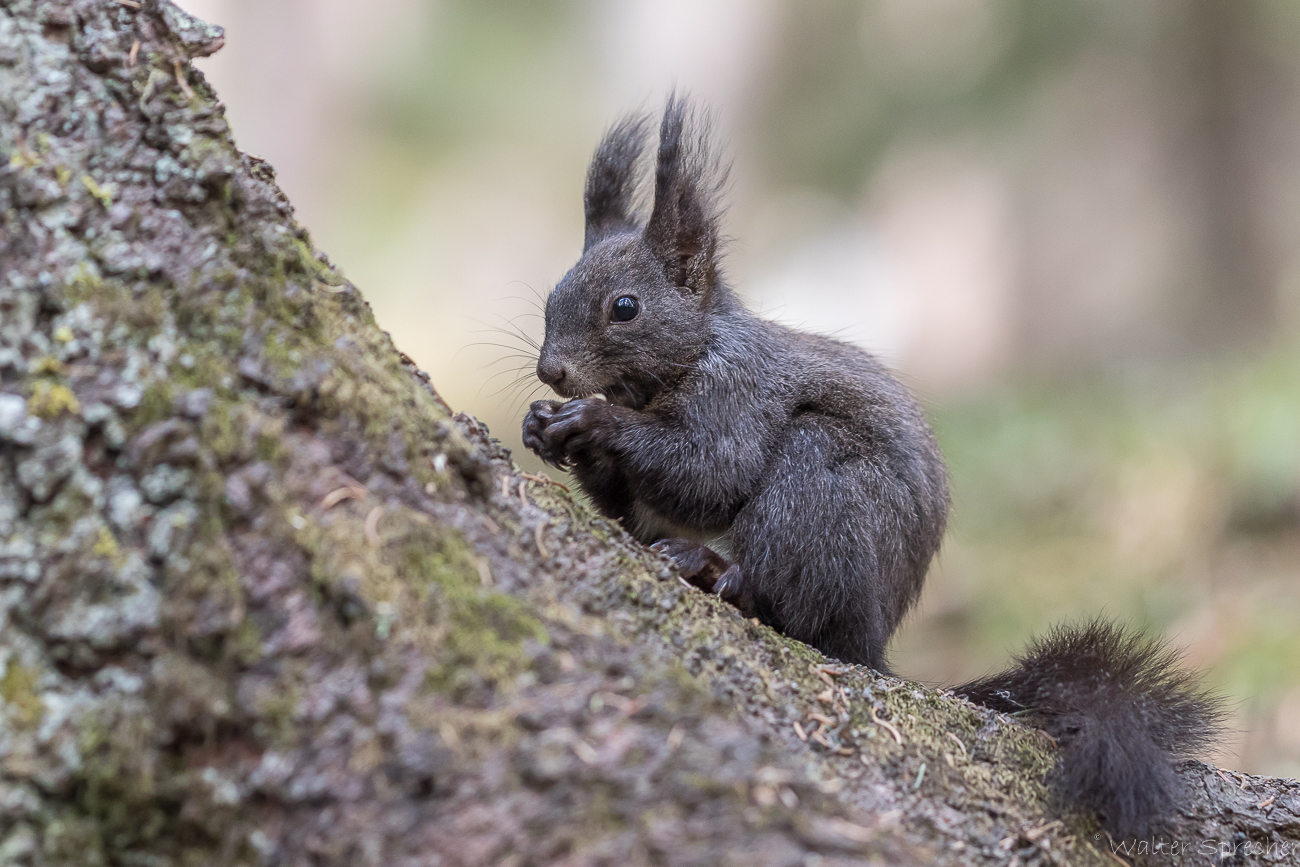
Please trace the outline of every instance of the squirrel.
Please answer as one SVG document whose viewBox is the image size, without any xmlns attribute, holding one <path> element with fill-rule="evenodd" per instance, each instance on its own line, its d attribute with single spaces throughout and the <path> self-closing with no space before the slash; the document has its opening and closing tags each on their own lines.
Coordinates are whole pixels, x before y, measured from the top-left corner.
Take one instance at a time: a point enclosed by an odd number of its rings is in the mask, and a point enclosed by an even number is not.
<svg viewBox="0 0 1300 867">
<path fill-rule="evenodd" d="M 630 115 L 611 127 L 595 151 L 584 186 L 585 234 L 581 258 L 548 295 L 536 374 L 565 401 L 536 400 L 523 421 L 523 444 L 547 462 L 570 471 L 599 511 L 672 560 L 688 582 L 831 657 L 890 673 L 885 649 L 900 621 L 916 602 L 927 570 L 941 543 L 950 503 L 946 467 L 932 430 L 913 397 L 879 360 L 855 346 L 767 321 L 747 310 L 720 272 L 720 197 L 726 172 L 710 149 L 707 125 L 683 98 L 672 95 L 660 123 L 650 213 L 642 225 L 634 203 L 640 162 L 653 126 L 646 115 Z M 1214 744 L 1224 715 L 1218 703 L 1161 643 L 1100 620 L 1075 626 L 1058 626 L 1019 655 L 1009 671 L 951 688 L 955 694 L 997 711 L 1027 715 L 1058 742 L 1061 754 L 1048 784 L 1062 805 L 1093 810 L 1110 832 L 1127 837 L 1147 834 L 1183 797 L 1173 764 Z"/>
</svg>

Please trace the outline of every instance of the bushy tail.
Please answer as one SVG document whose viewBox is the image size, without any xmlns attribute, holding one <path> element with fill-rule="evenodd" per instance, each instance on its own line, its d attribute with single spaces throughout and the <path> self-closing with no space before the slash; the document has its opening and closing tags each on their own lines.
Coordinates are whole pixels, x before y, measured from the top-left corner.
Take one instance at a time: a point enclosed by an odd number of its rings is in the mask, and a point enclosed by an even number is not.
<svg viewBox="0 0 1300 867">
<path fill-rule="evenodd" d="M 1216 742 L 1225 717 L 1220 701 L 1197 685 L 1195 675 L 1178 668 L 1178 654 L 1156 639 L 1147 638 L 1101 619 L 1081 625 L 1063 625 L 1031 643 L 1008 671 L 953 688 L 956 694 L 997 711 L 1022 714 L 1057 740 L 1062 752 L 1050 786 L 1063 805 L 1094 809 L 1108 831 L 1121 837 L 1146 836 L 1177 806 L 1182 796 L 1174 762 L 1192 757 Z"/>
</svg>

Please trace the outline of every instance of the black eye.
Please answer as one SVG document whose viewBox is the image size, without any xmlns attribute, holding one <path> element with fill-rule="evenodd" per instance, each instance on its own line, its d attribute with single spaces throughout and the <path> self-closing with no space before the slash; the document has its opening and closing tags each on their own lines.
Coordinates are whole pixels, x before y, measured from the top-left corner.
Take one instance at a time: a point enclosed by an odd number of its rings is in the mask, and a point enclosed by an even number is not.
<svg viewBox="0 0 1300 867">
<path fill-rule="evenodd" d="M 631 320 L 637 316 L 639 312 L 639 304 L 637 300 L 630 296 L 622 296 L 614 302 L 610 318 L 614 322 L 626 322 Z"/>
</svg>

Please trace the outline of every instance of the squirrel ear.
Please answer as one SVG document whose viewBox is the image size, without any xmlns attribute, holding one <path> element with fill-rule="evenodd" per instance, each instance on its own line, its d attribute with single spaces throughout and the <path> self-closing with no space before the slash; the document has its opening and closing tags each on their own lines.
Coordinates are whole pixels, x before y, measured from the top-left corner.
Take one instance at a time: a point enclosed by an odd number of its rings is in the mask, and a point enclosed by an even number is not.
<svg viewBox="0 0 1300 867">
<path fill-rule="evenodd" d="M 635 170 L 637 161 L 643 150 L 649 127 L 649 119 L 642 114 L 626 116 L 607 132 L 594 154 L 588 171 L 584 195 L 585 225 L 584 252 L 604 237 L 617 232 L 635 229 L 635 223 L 632 213 L 632 201 L 636 184 Z"/>
<path fill-rule="evenodd" d="M 662 121 L 656 169 L 654 203 L 644 234 L 645 240 L 664 265 L 666 275 L 675 285 L 706 292 L 712 290 L 717 280 L 716 254 L 718 241 L 719 215 L 716 200 L 726 174 L 709 155 L 706 125 L 697 119 L 685 99 L 673 94 L 669 98 Z"/>
</svg>

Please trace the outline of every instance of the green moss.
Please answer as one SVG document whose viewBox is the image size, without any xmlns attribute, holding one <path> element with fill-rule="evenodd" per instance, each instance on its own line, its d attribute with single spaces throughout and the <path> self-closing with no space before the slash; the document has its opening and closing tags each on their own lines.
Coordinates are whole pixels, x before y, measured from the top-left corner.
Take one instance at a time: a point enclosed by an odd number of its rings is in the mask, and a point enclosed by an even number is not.
<svg viewBox="0 0 1300 867">
<path fill-rule="evenodd" d="M 73 306 L 101 294 L 102 282 L 98 273 L 91 261 L 83 261 L 72 267 L 67 281 L 61 288 L 60 293 L 63 299 L 69 306 Z"/>
<path fill-rule="evenodd" d="M 459 533 L 428 529 L 404 546 L 398 575 L 415 588 L 423 607 L 442 634 L 440 661 L 428 672 L 428 683 L 433 689 L 441 691 L 455 688 L 460 673 L 470 672 L 490 683 L 500 683 L 513 678 L 525 665 L 522 648 L 524 638 L 546 641 L 547 633 L 522 601 L 484 588 L 469 546 Z"/>
<path fill-rule="evenodd" d="M 225 463 L 230 462 L 243 453 L 246 446 L 246 441 L 243 434 L 244 425 L 237 423 L 234 405 L 229 401 L 218 399 L 211 405 L 200 426 L 200 436 L 202 441 L 220 462 Z"/>
<path fill-rule="evenodd" d="M 111 530 L 105 526 L 101 526 L 91 549 L 91 554 L 96 557 L 106 558 L 116 568 L 121 568 L 125 562 L 125 558 L 117 541 Z"/>
<path fill-rule="evenodd" d="M 160 380 L 150 383 L 145 390 L 140 403 L 133 416 L 134 420 L 142 427 L 169 418 L 172 411 L 172 388 L 169 382 Z"/>
<path fill-rule="evenodd" d="M 1041 750 L 1036 749 L 1028 742 L 1016 743 L 1013 753 L 1014 759 L 1023 773 L 1029 774 L 1043 769 L 1039 767 L 1044 757 Z"/>
<path fill-rule="evenodd" d="M 63 365 L 56 357 L 47 355 L 37 359 L 30 365 L 29 372 L 35 376 L 58 376 L 62 375 L 63 369 Z"/>
<path fill-rule="evenodd" d="M 89 192 L 106 210 L 112 207 L 113 202 L 111 185 L 106 185 L 102 186 L 98 183 L 89 175 L 83 175 L 81 179 L 84 186 Z"/>
<path fill-rule="evenodd" d="M 123 287 L 120 293 L 116 293 L 114 311 L 127 323 L 144 334 L 155 331 L 164 323 L 169 307 L 169 294 L 164 292 L 162 288 L 156 285 L 150 285 L 139 297 Z"/>
<path fill-rule="evenodd" d="M 251 618 L 244 617 L 234 631 L 230 641 L 232 657 L 240 664 L 250 666 L 260 661 L 264 657 L 261 632 Z"/>
<path fill-rule="evenodd" d="M 43 711 L 42 703 L 36 691 L 36 672 L 11 659 L 7 666 L 3 678 L 0 678 L 0 696 L 9 710 L 11 719 L 21 728 L 31 728 L 39 724 Z"/>
<path fill-rule="evenodd" d="M 64 815 L 52 820 L 45 826 L 42 843 L 43 864 L 84 865 L 88 867 L 99 867 L 112 863 L 105 851 L 102 830 L 97 820 L 87 817 Z"/>
<path fill-rule="evenodd" d="M 320 272 L 327 270 L 316 260 L 314 251 L 309 243 L 299 238 L 292 238 L 289 242 L 290 248 L 284 259 L 286 271 L 290 273 L 297 272 L 319 279 Z"/>
<path fill-rule="evenodd" d="M 277 461 L 283 453 L 283 441 L 284 424 L 282 419 L 267 419 L 265 424 L 259 429 L 256 437 L 255 452 L 258 459 L 269 463 Z"/>
<path fill-rule="evenodd" d="M 27 403 L 28 412 L 39 417 L 49 419 L 55 418 L 65 413 L 74 414 L 80 413 L 81 407 L 74 393 L 65 384 L 41 380 L 35 383 L 32 394 Z"/>
<path fill-rule="evenodd" d="M 187 369 L 182 368 L 173 375 L 176 381 L 188 388 L 219 388 L 225 376 L 233 376 L 233 370 L 227 359 L 212 352 L 196 348 L 191 354 L 194 363 Z"/>
<path fill-rule="evenodd" d="M 8 164 L 11 169 L 18 170 L 38 168 L 42 163 L 42 160 L 35 154 L 21 145 L 13 150 L 9 158 Z"/>
<path fill-rule="evenodd" d="M 258 710 L 263 722 L 270 729 L 267 733 L 274 742 L 283 745 L 296 743 L 299 735 L 294 720 L 302 698 L 302 688 L 297 684 L 288 679 L 290 674 L 286 671 L 279 688 L 261 703 Z"/>
<path fill-rule="evenodd" d="M 75 795 L 79 812 L 95 820 L 95 826 L 115 850 L 146 842 L 166 833 L 169 821 L 158 812 L 154 799 L 158 791 L 158 773 L 164 770 L 155 761 L 150 746 L 155 734 L 151 720 L 137 714 L 116 712 L 111 708 L 104 708 L 99 715 L 82 718 L 78 741 L 78 750 L 82 758 L 81 784 Z"/>
</svg>

